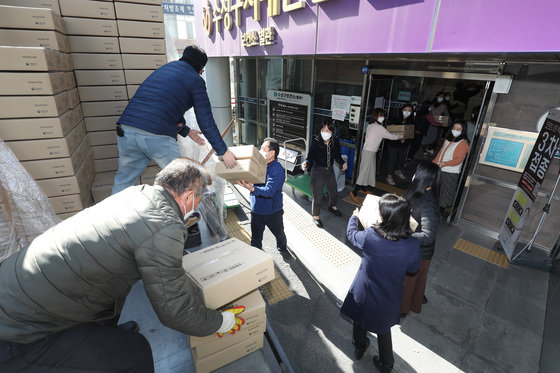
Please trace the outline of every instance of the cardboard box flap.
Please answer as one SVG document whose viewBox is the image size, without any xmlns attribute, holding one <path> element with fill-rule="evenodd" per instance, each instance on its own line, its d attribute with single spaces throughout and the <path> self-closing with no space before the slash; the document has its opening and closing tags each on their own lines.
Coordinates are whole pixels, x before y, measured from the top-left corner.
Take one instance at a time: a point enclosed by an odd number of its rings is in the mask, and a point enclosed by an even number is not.
<svg viewBox="0 0 560 373">
<path fill-rule="evenodd" d="M 372 195 L 367 195 L 363 202 L 362 206 L 359 211 L 358 218 L 360 222 L 364 228 L 370 227 L 375 224 L 380 223 L 381 219 L 379 212 L 379 204 L 380 196 Z M 418 225 L 415 219 L 411 215 L 410 220 L 410 225 L 413 232 L 415 231 Z"/>
</svg>

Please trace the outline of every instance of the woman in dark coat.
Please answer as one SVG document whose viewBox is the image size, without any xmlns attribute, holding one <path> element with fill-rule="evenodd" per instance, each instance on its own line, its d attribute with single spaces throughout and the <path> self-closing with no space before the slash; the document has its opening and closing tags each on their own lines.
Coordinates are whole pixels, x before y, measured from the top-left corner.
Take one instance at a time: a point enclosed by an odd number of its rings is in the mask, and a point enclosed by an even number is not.
<svg viewBox="0 0 560 373">
<path fill-rule="evenodd" d="M 363 231 L 358 231 L 358 219 L 355 213 L 348 222 L 347 236 L 351 243 L 362 250 L 363 256 L 360 266 L 342 306 L 341 313 L 354 321 L 353 330 L 353 341 L 356 359 L 360 360 L 369 345 L 368 331 L 377 333 L 379 356 L 374 356 L 374 365 L 383 372 L 391 372 L 394 362 L 390 328 L 399 322 L 404 277 L 407 272 L 416 272 L 420 265 L 420 250 L 418 240 L 410 236 L 411 232 L 409 221 L 410 211 L 408 203 L 405 199 L 394 194 L 386 194 L 379 200 L 379 211 L 382 223 L 367 228 Z"/>
<path fill-rule="evenodd" d="M 412 235 L 420 241 L 421 255 L 421 263 L 419 271 L 414 275 L 406 275 L 404 283 L 402 304 L 401 307 L 401 314 L 405 315 L 411 310 L 417 313 L 421 312 L 422 304 L 427 302 L 425 295 L 425 290 L 430 263 L 435 249 L 435 241 L 439 224 L 440 214 L 437 197 L 440 175 L 439 167 L 431 162 L 424 161 L 418 165 L 412 181 L 405 193 L 405 197 L 408 201 L 411 207 L 411 215 L 418 223 L 416 230 Z"/>
</svg>

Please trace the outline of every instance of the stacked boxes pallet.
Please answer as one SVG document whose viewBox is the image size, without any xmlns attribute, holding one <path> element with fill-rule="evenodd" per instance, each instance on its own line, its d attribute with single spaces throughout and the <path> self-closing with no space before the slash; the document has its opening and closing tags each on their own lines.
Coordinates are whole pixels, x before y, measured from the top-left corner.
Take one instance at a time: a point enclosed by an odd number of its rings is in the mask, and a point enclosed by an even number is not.
<svg viewBox="0 0 560 373">
<path fill-rule="evenodd" d="M 57 213 L 63 218 L 91 205 L 90 189 L 93 178 L 93 157 L 85 133 L 85 126 L 75 81 L 63 23 L 58 11 L 58 2 L 23 0 L 16 2 L 26 7 L 0 5 L 0 81 L 0 135 L 29 173 L 44 191 Z M 53 7 L 55 10 L 34 7 L 35 3 Z M 5 0 L 0 0 L 0 4 L 11 3 Z"/>
</svg>

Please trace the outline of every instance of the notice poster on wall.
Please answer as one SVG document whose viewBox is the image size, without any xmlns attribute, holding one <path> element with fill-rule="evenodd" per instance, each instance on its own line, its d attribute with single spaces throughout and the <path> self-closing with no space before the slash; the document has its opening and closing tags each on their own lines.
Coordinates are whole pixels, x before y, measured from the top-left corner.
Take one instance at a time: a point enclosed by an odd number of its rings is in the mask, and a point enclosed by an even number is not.
<svg viewBox="0 0 560 373">
<path fill-rule="evenodd" d="M 560 122 L 553 120 L 549 117 L 546 120 L 536 140 L 529 156 L 505 218 L 499 233 L 499 240 L 509 260 L 511 260 L 518 240 L 529 215 L 539 189 L 544 180 L 552 159 L 555 155 L 560 144 Z"/>
<path fill-rule="evenodd" d="M 270 135 L 281 143 L 286 140 L 297 138 L 308 138 L 307 134 L 309 126 L 311 122 L 311 96 L 307 94 L 272 90 L 269 90 L 267 94 L 268 114 L 268 126 Z"/>
<path fill-rule="evenodd" d="M 479 163 L 495 167 L 506 169 L 513 171 L 522 172 L 526 164 L 536 139 L 537 139 L 538 133 L 490 126 L 488 132 L 481 154 Z"/>
<path fill-rule="evenodd" d="M 352 96 L 334 95 L 334 93 L 331 97 L 331 114 L 332 119 L 337 120 L 344 121 L 347 113 L 349 113 L 350 109 L 351 101 Z"/>
</svg>

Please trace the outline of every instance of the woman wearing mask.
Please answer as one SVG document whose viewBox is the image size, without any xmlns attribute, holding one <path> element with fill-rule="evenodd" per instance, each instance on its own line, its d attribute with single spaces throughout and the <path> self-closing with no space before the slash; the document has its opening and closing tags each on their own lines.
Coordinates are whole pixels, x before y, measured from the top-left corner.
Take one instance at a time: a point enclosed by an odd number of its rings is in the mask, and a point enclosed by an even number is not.
<svg viewBox="0 0 560 373">
<path fill-rule="evenodd" d="M 370 343 L 367 333 L 369 331 L 377 334 L 379 356 L 374 356 L 373 363 L 382 372 L 391 372 L 394 362 L 392 348 L 391 327 L 399 322 L 404 277 L 407 272 L 414 273 L 420 268 L 420 250 L 418 240 L 411 237 L 409 204 L 405 199 L 394 194 L 384 194 L 379 202 L 380 223 L 362 231 L 358 231 L 357 209 L 348 222 L 347 237 L 354 246 L 362 250 L 363 257 L 357 273 L 341 308 L 341 313 L 353 320 L 353 340 L 356 360 L 361 359 Z"/>
<path fill-rule="evenodd" d="M 384 110 L 380 108 L 375 108 L 372 114 L 365 138 L 361 156 L 358 176 L 354 190 L 350 193 L 350 197 L 357 203 L 361 202 L 357 198 L 359 190 L 367 190 L 368 186 L 372 188 L 376 186 L 376 173 L 377 153 L 380 144 L 383 139 L 396 140 L 400 140 L 403 135 L 392 134 L 382 125 L 385 118 L 385 114 Z"/>
<path fill-rule="evenodd" d="M 442 126 L 447 126 L 449 123 L 442 123 L 435 120 L 434 118 L 440 116 L 444 116 L 449 117 L 450 114 L 446 103 L 444 97 L 445 97 L 444 93 L 440 91 L 436 95 L 434 99 L 433 106 L 429 116 L 427 117 L 430 122 L 430 126 L 427 132 L 422 141 L 422 145 L 426 145 L 426 150 L 423 155 L 434 155 L 434 148 L 440 136 Z"/>
<path fill-rule="evenodd" d="M 402 139 L 400 142 L 392 142 L 388 144 L 387 151 L 387 173 L 386 182 L 391 185 L 396 185 L 393 175 L 397 176 L 400 180 L 405 180 L 406 178 L 402 170 L 406 162 L 409 142 Z M 414 117 L 412 114 L 412 105 L 406 104 L 402 109 L 398 119 L 392 124 L 405 125 L 414 125 Z"/>
<path fill-rule="evenodd" d="M 322 200 L 324 187 L 326 186 L 329 199 L 329 204 L 328 211 L 337 216 L 342 216 L 341 212 L 336 208 L 337 198 L 337 187 L 333 167 L 334 160 L 340 165 L 343 172 L 347 169 L 347 165 L 341 156 L 339 143 L 337 139 L 333 137 L 334 131 L 334 126 L 331 121 L 327 121 L 322 124 L 319 136 L 314 137 L 306 160 L 301 165 L 303 171 L 311 167 L 311 176 L 312 208 L 313 220 L 317 227 L 322 228 L 323 224 L 319 216 Z"/>
<path fill-rule="evenodd" d="M 440 176 L 440 170 L 438 166 L 430 162 L 424 161 L 419 163 L 411 183 L 405 193 L 405 198 L 410 204 L 412 217 L 418 222 L 418 226 L 412 236 L 418 240 L 420 244 L 421 260 L 420 269 L 416 274 L 405 276 L 401 309 L 401 315 L 405 315 L 411 310 L 417 313 L 421 312 L 422 304 L 427 302 L 425 295 L 425 290 L 430 263 L 435 247 L 435 240 L 439 224 L 440 213 L 437 200 L 438 196 L 438 188 Z"/>
<path fill-rule="evenodd" d="M 466 127 L 462 121 L 456 120 L 447 136 L 443 145 L 433 162 L 439 166 L 441 170 L 441 182 L 439 194 L 439 204 L 441 212 L 452 205 L 454 199 L 462 164 L 469 150 L 469 146 L 466 131 Z"/>
</svg>

